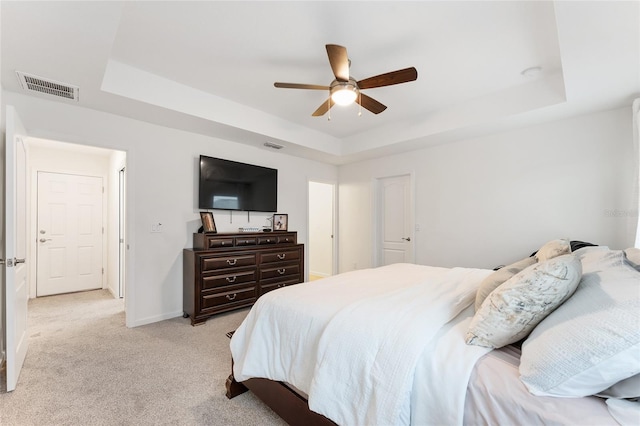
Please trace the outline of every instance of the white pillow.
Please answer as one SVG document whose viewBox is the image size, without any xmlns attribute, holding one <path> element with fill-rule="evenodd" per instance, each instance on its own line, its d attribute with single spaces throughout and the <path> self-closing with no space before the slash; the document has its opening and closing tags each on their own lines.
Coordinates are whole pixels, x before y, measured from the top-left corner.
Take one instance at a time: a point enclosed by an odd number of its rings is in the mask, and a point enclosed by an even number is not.
<svg viewBox="0 0 640 426">
<path fill-rule="evenodd" d="M 618 424 L 622 426 L 637 426 L 640 422 L 640 402 L 634 402 L 625 400 L 611 399 L 607 399 L 606 402 L 609 412 Z"/>
<path fill-rule="evenodd" d="M 527 336 L 536 325 L 573 294 L 580 280 L 581 274 L 581 264 L 578 258 L 570 254 L 557 257 L 550 260 L 532 265 L 515 275 L 495 290 L 488 296 L 472 319 L 465 340 L 467 344 L 487 347 L 498 348 L 518 341 Z"/>
<path fill-rule="evenodd" d="M 565 397 L 580 397 L 599 393 L 620 381 L 640 373 L 640 273 L 626 263 L 623 252 L 599 249 L 591 250 L 586 248 L 575 252 L 582 262 L 583 272 L 582 279 L 574 295 L 538 325 L 523 344 L 520 368 L 521 379 L 532 394 Z"/>
<path fill-rule="evenodd" d="M 499 286 L 521 271 L 537 262 L 536 257 L 532 256 L 523 259 L 517 262 L 515 262 L 492 273 L 484 279 L 478 288 L 475 301 L 475 311 L 477 312 L 488 295 Z"/>
<path fill-rule="evenodd" d="M 569 241 L 564 239 L 556 239 L 548 242 L 544 245 L 536 252 L 535 256 L 539 262 L 545 261 L 555 257 L 571 253 L 571 246 Z"/>
</svg>

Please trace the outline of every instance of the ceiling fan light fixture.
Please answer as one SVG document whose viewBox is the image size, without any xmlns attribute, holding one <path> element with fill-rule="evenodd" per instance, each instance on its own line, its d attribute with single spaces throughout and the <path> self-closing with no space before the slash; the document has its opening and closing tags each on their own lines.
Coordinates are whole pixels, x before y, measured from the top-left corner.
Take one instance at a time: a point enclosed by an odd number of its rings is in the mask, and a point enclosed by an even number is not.
<svg viewBox="0 0 640 426">
<path fill-rule="evenodd" d="M 336 104 L 345 106 L 352 104 L 356 100 L 357 96 L 357 90 L 356 86 L 349 82 L 345 82 L 347 83 L 342 83 L 331 88 L 331 98 Z"/>
</svg>

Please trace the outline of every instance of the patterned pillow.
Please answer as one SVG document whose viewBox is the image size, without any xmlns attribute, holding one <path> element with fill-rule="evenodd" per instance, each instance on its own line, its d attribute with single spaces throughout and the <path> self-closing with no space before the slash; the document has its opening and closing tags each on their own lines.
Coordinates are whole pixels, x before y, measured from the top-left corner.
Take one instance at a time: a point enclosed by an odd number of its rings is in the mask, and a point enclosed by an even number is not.
<svg viewBox="0 0 640 426">
<path fill-rule="evenodd" d="M 579 397 L 596 394 L 623 380 L 640 373 L 640 272 L 626 264 L 623 252 L 600 247 L 579 249 L 575 254 L 582 262 L 583 276 L 578 288 L 572 297 L 537 326 L 522 346 L 522 354 L 519 369 L 522 381 L 533 394 L 542 396 Z"/>
<path fill-rule="evenodd" d="M 569 241 L 564 239 L 556 239 L 548 242 L 544 245 L 536 252 L 535 257 L 537 258 L 538 262 L 542 262 L 558 256 L 571 253 L 571 246 Z"/>
<path fill-rule="evenodd" d="M 625 250 L 624 251 L 625 255 L 628 262 L 635 268 L 640 271 L 640 248 L 629 248 Z"/>
<path fill-rule="evenodd" d="M 466 343 L 486 347 L 498 348 L 518 341 L 527 336 L 536 325 L 572 295 L 579 283 L 582 271 L 580 261 L 572 254 L 555 257 L 546 261 L 532 265 L 515 275 L 491 293 L 482 304 L 471 321 L 466 337 Z"/>
<path fill-rule="evenodd" d="M 492 273 L 484 279 L 478 288 L 475 301 L 475 311 L 477 312 L 484 301 L 492 291 L 521 271 L 537 262 L 536 257 L 528 257 L 516 262 L 515 262 Z"/>
</svg>

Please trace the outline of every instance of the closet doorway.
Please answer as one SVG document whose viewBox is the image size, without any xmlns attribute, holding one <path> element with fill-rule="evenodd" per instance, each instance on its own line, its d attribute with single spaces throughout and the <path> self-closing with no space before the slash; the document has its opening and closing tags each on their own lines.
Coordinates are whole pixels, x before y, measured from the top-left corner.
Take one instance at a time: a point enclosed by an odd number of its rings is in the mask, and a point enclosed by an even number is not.
<svg viewBox="0 0 640 426">
<path fill-rule="evenodd" d="M 308 181 L 308 241 L 307 250 L 309 281 L 320 279 L 335 274 L 337 269 L 335 228 L 336 194 L 334 183 Z"/>
</svg>

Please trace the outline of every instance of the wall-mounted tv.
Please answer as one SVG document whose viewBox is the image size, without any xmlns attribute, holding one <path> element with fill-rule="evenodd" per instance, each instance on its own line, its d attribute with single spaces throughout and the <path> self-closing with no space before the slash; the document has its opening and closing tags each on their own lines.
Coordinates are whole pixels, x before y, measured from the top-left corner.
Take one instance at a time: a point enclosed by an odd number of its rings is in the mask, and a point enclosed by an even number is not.
<svg viewBox="0 0 640 426">
<path fill-rule="evenodd" d="M 278 173 L 276 169 L 216 158 L 201 155 L 199 166 L 199 209 L 208 209 L 237 210 L 245 211 L 272 212 L 277 212 L 277 193 Z"/>
</svg>

